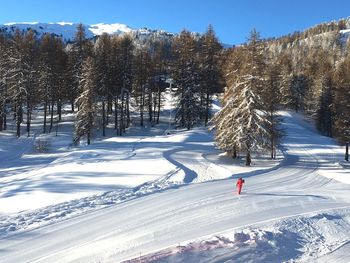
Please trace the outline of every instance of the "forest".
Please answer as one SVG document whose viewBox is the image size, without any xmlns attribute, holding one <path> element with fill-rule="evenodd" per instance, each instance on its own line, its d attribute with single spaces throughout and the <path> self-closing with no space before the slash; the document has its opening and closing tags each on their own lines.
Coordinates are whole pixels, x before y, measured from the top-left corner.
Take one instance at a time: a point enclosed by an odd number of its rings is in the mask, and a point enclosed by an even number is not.
<svg viewBox="0 0 350 263">
<path fill-rule="evenodd" d="M 261 39 L 258 31 L 253 28 L 246 43 L 226 49 L 222 46 L 211 25 L 202 36 L 185 30 L 167 38 L 151 38 L 143 44 L 128 33 L 122 36 L 103 34 L 95 39 L 87 39 L 83 25 L 78 25 L 75 38 L 67 43 L 59 36 L 48 34 L 39 37 L 31 30 L 21 31 L 17 30 L 14 34 L 0 33 L 0 130 L 6 130 L 9 117 L 16 123 L 16 136 L 21 137 L 21 126 L 26 126 L 26 136 L 31 136 L 32 111 L 39 110 L 43 111 L 42 133 L 51 133 L 62 119 L 62 108 L 69 106 L 70 111 L 75 114 L 73 143 L 78 145 L 82 138 L 89 144 L 97 131 L 105 137 L 107 127 L 114 127 L 115 135 L 122 136 L 130 125 L 158 125 L 165 91 L 172 83 L 172 91 L 176 100 L 174 121 L 179 128 L 191 129 L 197 125 L 205 125 L 214 130 L 217 146 L 236 158 L 245 154 L 246 166 L 251 164 L 251 154 L 257 151 L 269 151 L 272 159 L 276 154 L 276 148 L 283 133 L 279 128 L 278 110 L 287 109 L 304 113 L 314 119 L 320 132 L 326 136 L 333 137 L 346 147 L 345 158 L 348 162 L 348 145 L 350 138 L 350 47 L 340 31 L 350 27 L 345 20 L 318 25 L 308 30 L 273 39 Z M 217 94 L 221 99 L 221 110 L 213 117 L 210 109 Z M 138 113 L 137 124 L 131 116 Z"/>
</svg>

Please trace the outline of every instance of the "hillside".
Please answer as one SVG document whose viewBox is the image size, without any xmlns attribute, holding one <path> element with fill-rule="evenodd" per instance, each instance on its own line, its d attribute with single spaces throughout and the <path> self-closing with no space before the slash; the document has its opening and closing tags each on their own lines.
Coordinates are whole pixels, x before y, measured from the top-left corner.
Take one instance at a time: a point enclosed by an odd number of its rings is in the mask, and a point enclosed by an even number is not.
<svg viewBox="0 0 350 263">
<path fill-rule="evenodd" d="M 46 33 L 57 35 L 62 37 L 66 41 L 72 41 L 76 33 L 78 23 L 63 22 L 51 23 L 29 22 L 10 22 L 0 26 L 0 31 L 7 33 L 12 34 L 18 29 L 24 31 L 31 29 L 36 32 L 37 36 L 40 36 Z M 119 35 L 122 35 L 126 33 L 130 34 L 136 37 L 149 37 L 153 36 L 162 37 L 170 37 L 174 34 L 162 30 L 154 30 L 146 28 L 134 29 L 124 24 L 117 23 L 111 24 L 101 23 L 90 25 L 84 24 L 87 39 L 88 38 L 92 38 L 103 34 L 103 33 Z"/>
</svg>

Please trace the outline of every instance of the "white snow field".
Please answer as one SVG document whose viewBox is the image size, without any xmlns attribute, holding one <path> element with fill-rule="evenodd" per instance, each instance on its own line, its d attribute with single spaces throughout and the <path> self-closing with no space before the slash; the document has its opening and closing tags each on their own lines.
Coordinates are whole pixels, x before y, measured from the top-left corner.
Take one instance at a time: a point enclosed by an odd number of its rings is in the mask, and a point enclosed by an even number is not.
<svg viewBox="0 0 350 263">
<path fill-rule="evenodd" d="M 213 262 L 350 262 L 350 171 L 342 159 L 343 150 L 332 139 L 321 136 L 301 116 L 283 111 L 285 134 L 282 144 L 283 160 L 267 161 L 262 157 L 249 168 L 220 155 L 214 145 L 212 135 L 203 129 L 195 129 L 191 131 L 165 132 L 166 124 L 157 129 L 131 130 L 132 136 L 114 137 L 95 142 L 91 145 L 73 149 L 56 147 L 46 155 L 32 153 L 32 139 L 13 140 L 2 132 L 0 146 L 0 185 L 0 262 Z M 235 181 L 240 175 L 246 180 L 241 197 L 235 194 Z"/>
</svg>

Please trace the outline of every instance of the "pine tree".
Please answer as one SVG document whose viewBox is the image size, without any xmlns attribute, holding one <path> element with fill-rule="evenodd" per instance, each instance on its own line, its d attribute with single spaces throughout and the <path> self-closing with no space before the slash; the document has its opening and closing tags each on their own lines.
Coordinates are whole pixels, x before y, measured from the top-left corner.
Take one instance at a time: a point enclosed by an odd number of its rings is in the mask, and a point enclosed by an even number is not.
<svg viewBox="0 0 350 263">
<path fill-rule="evenodd" d="M 10 68 L 8 73 L 9 89 L 9 94 L 12 98 L 14 114 L 16 123 L 16 136 L 19 137 L 21 136 L 21 124 L 23 120 L 23 108 L 24 104 L 28 86 L 29 74 L 30 68 L 28 62 L 25 58 L 24 48 L 24 37 L 21 32 L 17 30 L 11 44 L 10 49 L 10 58 L 9 56 Z"/>
<path fill-rule="evenodd" d="M 54 122 L 54 105 L 60 114 L 61 99 L 63 98 L 65 82 L 66 55 L 63 49 L 64 47 L 63 43 L 61 38 L 58 38 L 49 34 L 45 34 L 42 38 L 40 44 L 40 59 L 38 68 L 39 74 L 39 80 L 40 92 L 42 100 L 44 104 L 44 125 L 43 132 L 46 133 L 47 131 L 47 116 L 49 112 L 50 118 L 49 132 L 51 132 L 53 128 Z"/>
<path fill-rule="evenodd" d="M 121 112 L 120 119 L 120 134 L 125 133 L 125 129 L 129 127 L 131 121 L 130 114 L 130 95 L 132 91 L 133 75 L 133 67 L 132 63 L 134 59 L 133 56 L 134 45 L 132 39 L 127 35 L 121 37 L 120 43 L 119 56 L 119 62 L 121 66 L 120 68 L 121 74 L 121 87 L 120 93 L 121 107 L 120 114 Z"/>
<path fill-rule="evenodd" d="M 27 130 L 27 136 L 30 137 L 31 119 L 33 107 L 38 103 L 37 95 L 36 97 L 37 75 L 38 71 L 37 67 L 38 47 L 37 41 L 34 32 L 30 29 L 24 36 L 23 42 L 23 46 L 24 62 L 28 68 L 28 72 L 26 84 L 26 94 L 25 98 L 26 102 Z"/>
<path fill-rule="evenodd" d="M 89 40 L 86 39 L 86 35 L 84 26 L 80 23 L 77 27 L 77 29 L 73 43 L 70 49 L 70 56 L 72 56 L 71 62 L 73 62 L 71 66 L 72 67 L 73 81 L 70 88 L 70 98 L 71 102 L 72 112 L 74 112 L 74 102 L 76 97 L 79 93 L 78 86 L 79 88 L 80 74 L 81 74 L 83 61 L 87 58 L 85 57 L 92 55 L 92 45 Z"/>
<path fill-rule="evenodd" d="M 155 124 L 159 124 L 160 113 L 162 105 L 162 94 L 164 93 L 168 83 L 165 83 L 167 72 L 167 53 L 170 53 L 169 46 L 164 40 L 161 40 L 153 43 L 153 47 L 154 51 L 152 62 L 154 70 L 154 77 L 155 91 L 156 95 L 154 99 L 154 114 Z"/>
<path fill-rule="evenodd" d="M 263 49 L 257 32 L 254 29 L 251 33 L 248 46 L 246 48 L 246 53 L 245 68 L 241 76 L 235 78 L 232 85 L 226 90 L 225 95 L 226 98 L 222 108 L 213 119 L 216 130 L 216 140 L 219 148 L 226 150 L 234 150 L 238 148 L 246 153 L 246 164 L 248 167 L 251 163 L 251 151 L 255 149 L 267 148 L 269 144 L 270 133 L 267 127 L 268 122 L 262 98 L 260 95 L 262 90 L 264 90 L 265 78 L 264 74 L 265 64 L 263 54 Z"/>
<path fill-rule="evenodd" d="M 134 91 L 134 95 L 137 99 L 140 113 L 140 125 L 144 127 L 144 116 L 146 104 L 146 95 L 147 91 L 146 90 L 149 85 L 150 76 L 151 60 L 150 56 L 147 49 L 141 47 L 136 53 L 134 61 L 134 87 L 135 85 Z"/>
<path fill-rule="evenodd" d="M 81 78 L 79 84 L 79 88 L 83 91 L 77 99 L 80 106 L 76 116 L 76 119 L 74 129 L 74 138 L 73 140 L 74 144 L 78 144 L 80 142 L 81 138 L 85 136 L 87 140 L 87 144 L 89 145 L 91 141 L 92 132 L 94 124 L 95 103 L 94 100 L 94 91 L 96 88 L 96 66 L 94 61 L 92 57 L 88 57 L 83 64 Z"/>
<path fill-rule="evenodd" d="M 280 71 L 280 66 L 276 63 L 270 63 L 267 72 L 267 76 L 266 87 L 264 91 L 266 94 L 266 98 L 264 101 L 264 108 L 266 112 L 267 122 L 267 127 L 269 132 L 270 142 L 269 146 L 271 153 L 271 159 L 275 159 L 276 155 L 276 146 L 279 140 L 282 135 L 282 133 L 279 127 L 280 123 L 280 117 L 277 113 L 281 104 L 282 96 L 280 88 L 283 81 L 282 75 Z"/>
<path fill-rule="evenodd" d="M 349 53 L 346 58 L 340 64 L 337 69 L 335 73 L 335 77 L 334 100 L 335 121 L 334 125 L 335 127 L 336 135 L 339 139 L 341 143 L 345 144 L 346 147 L 345 152 L 345 160 L 348 161 L 349 159 L 349 150 L 348 150 L 350 139 L 350 79 L 349 75 L 350 69 L 350 58 Z"/>
<path fill-rule="evenodd" d="M 293 75 L 291 81 L 290 87 L 291 91 L 290 90 L 291 97 L 290 106 L 297 112 L 298 112 L 305 109 L 305 95 L 306 95 L 309 88 L 309 79 L 303 74 L 299 74 L 297 75 Z"/>
<path fill-rule="evenodd" d="M 206 33 L 202 36 L 201 60 L 200 72 L 201 80 L 201 89 L 204 96 L 203 101 L 205 105 L 204 117 L 204 121 L 206 125 L 209 121 L 210 115 L 210 111 L 212 103 L 212 95 L 222 92 L 223 88 L 223 79 L 222 72 L 220 68 L 220 54 L 222 47 L 217 38 L 213 28 L 210 24 Z"/>
<path fill-rule="evenodd" d="M 186 127 L 188 130 L 192 128 L 194 124 L 200 121 L 200 117 L 203 110 L 200 103 L 200 84 L 198 58 L 196 55 L 196 41 L 189 31 L 182 31 L 175 41 L 175 51 L 176 60 L 173 71 L 175 84 L 177 88 L 176 93 L 176 110 L 175 121 L 182 127 Z"/>
<path fill-rule="evenodd" d="M 6 118 L 7 107 L 8 93 L 8 83 L 7 79 L 9 70 L 9 50 L 8 46 L 9 46 L 8 40 L 4 35 L 0 34 L 0 131 L 5 130 L 7 129 Z"/>
<path fill-rule="evenodd" d="M 112 87 L 111 82 L 112 78 L 111 73 L 111 67 L 110 58 L 109 54 L 111 53 L 111 43 L 110 38 L 108 34 L 104 33 L 99 38 L 96 42 L 94 52 L 95 50 L 95 56 L 97 72 L 94 74 L 97 74 L 97 93 L 102 104 L 102 136 L 106 136 L 106 132 L 107 118 L 108 112 L 106 108 L 106 104 L 107 106 L 109 97 L 110 99 Z"/>
</svg>

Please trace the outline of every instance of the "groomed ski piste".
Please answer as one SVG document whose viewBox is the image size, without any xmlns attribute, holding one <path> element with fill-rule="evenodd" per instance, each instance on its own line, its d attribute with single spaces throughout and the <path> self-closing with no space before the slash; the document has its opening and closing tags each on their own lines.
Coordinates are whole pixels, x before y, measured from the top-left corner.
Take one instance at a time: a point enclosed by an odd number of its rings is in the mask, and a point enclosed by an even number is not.
<svg viewBox="0 0 350 263">
<path fill-rule="evenodd" d="M 350 172 L 347 163 L 343 162 L 343 150 L 333 139 L 319 135 L 310 121 L 297 114 L 287 111 L 281 112 L 285 134 L 276 160 L 271 161 L 265 155 L 253 156 L 253 167 L 244 167 L 244 159 L 234 160 L 216 150 L 212 134 L 204 128 L 196 128 L 189 131 L 172 129 L 168 123 L 169 111 L 163 114 L 161 125 L 141 128 L 134 124 L 123 137 L 115 137 L 111 129 L 106 139 L 97 139 L 89 146 L 83 145 L 76 147 L 69 146 L 71 139 L 72 116 L 67 113 L 56 134 L 16 139 L 11 132 L 2 132 L 0 136 L 0 262 L 219 262 L 350 262 Z M 48 141 L 46 153 L 37 152 L 32 147 L 40 140 Z M 245 179 L 242 196 L 236 194 L 235 183 L 240 176 Z M 37 119 L 38 130 L 41 119 L 39 115 Z"/>
</svg>

